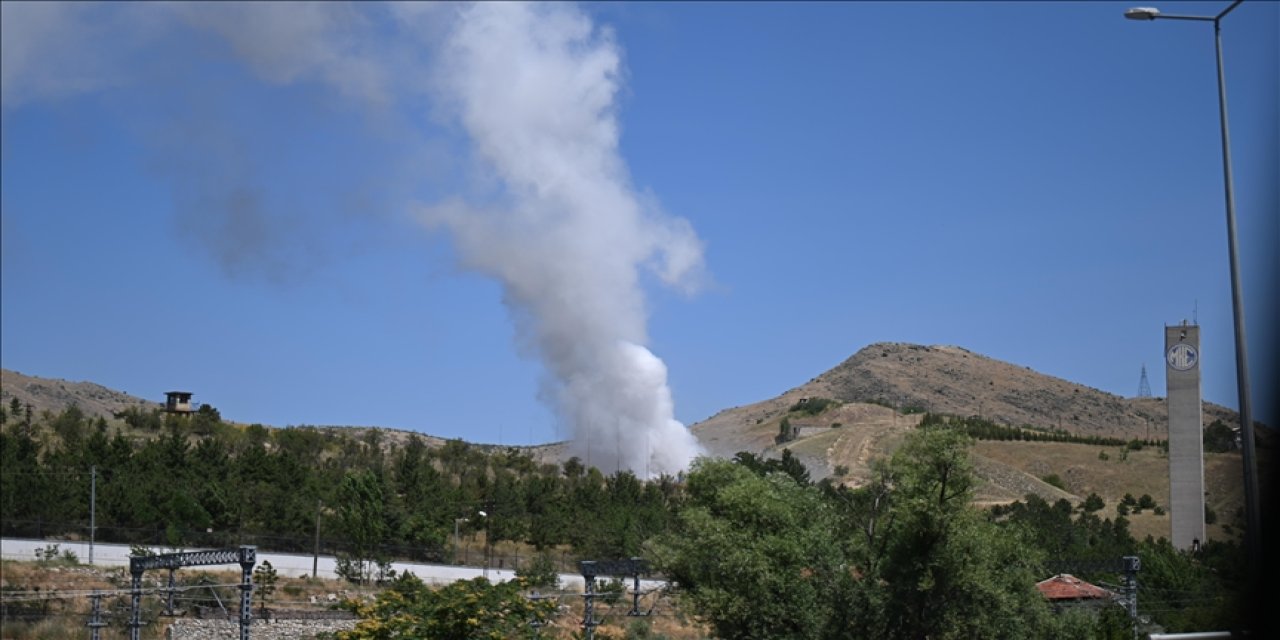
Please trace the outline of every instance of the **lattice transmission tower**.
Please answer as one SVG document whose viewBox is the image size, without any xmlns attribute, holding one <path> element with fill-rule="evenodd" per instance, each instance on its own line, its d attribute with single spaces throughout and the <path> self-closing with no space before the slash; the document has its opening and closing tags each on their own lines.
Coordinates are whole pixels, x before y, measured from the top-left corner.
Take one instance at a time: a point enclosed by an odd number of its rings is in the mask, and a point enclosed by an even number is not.
<svg viewBox="0 0 1280 640">
<path fill-rule="evenodd" d="M 1141 370 L 1141 373 L 1138 396 L 1144 398 L 1151 397 L 1152 395 L 1147 372 L 1145 365 L 1144 363 Z"/>
</svg>

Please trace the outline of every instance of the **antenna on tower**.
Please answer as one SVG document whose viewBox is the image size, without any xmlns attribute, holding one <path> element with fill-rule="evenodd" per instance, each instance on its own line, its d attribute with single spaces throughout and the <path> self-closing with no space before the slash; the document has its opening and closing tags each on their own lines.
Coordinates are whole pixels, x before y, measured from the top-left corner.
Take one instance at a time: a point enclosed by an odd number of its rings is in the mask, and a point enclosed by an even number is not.
<svg viewBox="0 0 1280 640">
<path fill-rule="evenodd" d="M 1193 315 L 1192 324 L 1198 326 L 1198 299 L 1195 299 L 1193 303 Z"/>
<path fill-rule="evenodd" d="M 1144 363 L 1141 369 L 1141 374 L 1138 397 L 1143 398 L 1147 398 L 1152 396 L 1146 368 Z"/>
</svg>

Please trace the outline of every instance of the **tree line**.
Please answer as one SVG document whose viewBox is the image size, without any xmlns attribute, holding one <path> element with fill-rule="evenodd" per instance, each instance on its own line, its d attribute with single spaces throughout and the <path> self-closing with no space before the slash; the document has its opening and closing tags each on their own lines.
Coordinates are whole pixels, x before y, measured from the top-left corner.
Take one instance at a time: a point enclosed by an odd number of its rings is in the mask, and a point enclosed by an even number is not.
<svg viewBox="0 0 1280 640">
<path fill-rule="evenodd" d="M 0 516 L 5 536 L 88 535 L 91 469 L 96 469 L 97 541 L 182 546 L 254 543 L 280 551 L 311 551 L 318 520 L 325 548 L 372 561 L 397 557 L 433 561 L 450 561 L 455 527 L 463 535 L 480 535 L 491 545 L 505 540 L 526 543 L 537 550 L 568 549 L 581 557 L 625 557 L 639 553 L 641 542 L 669 525 L 680 499 L 675 477 L 662 477 L 646 483 L 627 471 L 606 475 L 574 458 L 560 465 L 539 463 L 518 448 L 482 447 L 455 440 L 434 448 L 415 435 L 404 446 L 384 447 L 383 434 L 373 429 L 358 438 L 331 429 L 239 427 L 223 422 L 214 408 L 186 416 L 132 408 L 121 414 L 129 429 L 114 427 L 72 406 L 57 414 L 47 413 L 8 424 L 0 432 Z"/>
<path fill-rule="evenodd" d="M 1169 631 L 1237 627 L 1245 572 L 1238 545 L 1210 541 L 1194 556 L 1161 540 L 1134 541 L 1124 517 L 1102 518 L 1096 495 L 1076 506 L 1063 499 L 1051 504 L 1033 495 L 1009 505 L 983 510 L 970 504 L 977 479 L 967 458 L 972 438 L 962 425 L 930 421 L 912 432 L 893 455 L 874 464 L 871 482 L 855 489 L 826 478 L 815 481 L 788 449 L 776 460 L 741 452 L 732 460 L 698 459 L 686 476 L 643 481 L 627 471 L 606 475 L 574 458 L 559 465 L 538 463 L 521 449 L 473 446 L 456 440 L 434 448 L 415 436 L 402 446 L 386 447 L 373 429 L 357 439 L 334 430 L 229 425 L 212 408 L 201 417 L 141 412 L 129 418 L 141 426 L 122 429 L 73 408 L 6 423 L 0 431 L 0 518 L 6 535 L 86 533 L 91 466 L 97 469 L 99 541 L 154 543 L 157 534 L 172 546 L 255 543 L 272 550 L 309 551 L 318 513 L 322 532 L 337 544 L 355 579 L 367 578 L 390 555 L 447 562 L 454 525 L 464 534 L 482 530 L 490 541 L 518 541 L 539 550 L 562 549 L 582 560 L 643 556 L 679 587 L 681 600 L 723 638 L 1130 638 L 1132 623 L 1118 606 L 1055 612 L 1035 589 L 1035 582 L 1066 571 L 1108 586 L 1120 582 L 1115 571 L 1064 568 L 1062 560 L 1088 564 L 1136 554 L 1143 559 L 1139 612 Z M 438 609 L 416 584 L 400 577 L 401 590 Z"/>
</svg>

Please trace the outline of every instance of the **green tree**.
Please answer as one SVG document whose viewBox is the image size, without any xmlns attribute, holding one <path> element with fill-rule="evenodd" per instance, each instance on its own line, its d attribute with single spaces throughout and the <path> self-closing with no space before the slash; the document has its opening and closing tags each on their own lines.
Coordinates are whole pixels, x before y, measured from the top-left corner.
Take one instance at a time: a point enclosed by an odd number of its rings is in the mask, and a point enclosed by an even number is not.
<svg viewBox="0 0 1280 640">
<path fill-rule="evenodd" d="M 1230 451 L 1235 449 L 1235 431 L 1220 420 L 1215 420 L 1205 428 L 1203 434 L 1204 451 L 1221 453 Z"/>
<path fill-rule="evenodd" d="M 263 560 L 253 572 L 254 592 L 258 596 L 260 609 L 264 614 L 268 611 L 267 606 L 275 591 L 278 578 L 278 573 L 273 567 L 269 560 Z"/>
<path fill-rule="evenodd" d="M 434 640 L 504 640 L 536 637 L 536 627 L 531 623 L 546 624 L 557 609 L 555 600 L 533 600 L 525 597 L 521 591 L 524 586 L 520 579 L 494 584 L 483 578 L 460 580 L 438 589 L 431 589 L 410 573 L 405 573 L 370 604 L 350 600 L 344 605 L 359 616 L 360 620 L 354 630 L 337 632 L 337 640 L 389 640 L 395 638 L 428 638 Z"/>
<path fill-rule="evenodd" d="M 799 482 L 785 473 L 763 472 L 759 458 L 741 455 L 736 463 L 698 460 L 688 477 L 686 503 L 673 530 L 651 542 L 648 555 L 686 590 L 689 605 L 723 638 L 867 638 L 908 639 L 1070 637 L 1035 588 L 1041 556 L 1023 530 L 998 526 L 969 505 L 975 480 L 968 460 L 967 439 L 957 430 L 942 426 L 914 431 L 891 460 L 875 463 L 873 481 L 857 491 L 827 483 L 815 486 Z"/>
<path fill-rule="evenodd" d="M 348 472 L 344 478 L 338 492 L 336 508 L 338 532 L 347 542 L 349 551 L 340 555 L 340 573 L 349 580 L 363 585 L 377 578 L 378 569 L 387 563 L 381 552 L 381 546 L 388 529 L 384 520 L 385 498 L 380 479 L 371 471 L 363 470 L 356 472 Z"/>
<path fill-rule="evenodd" d="M 202 404 L 196 412 L 191 416 L 191 429 L 194 434 L 207 437 L 214 434 L 222 425 L 220 413 L 212 405 L 206 404 Z"/>
<path fill-rule="evenodd" d="M 913 432 L 880 473 L 880 482 L 891 482 L 890 487 L 871 488 L 887 495 L 878 532 L 868 538 L 869 544 L 855 549 L 855 565 L 860 576 L 848 579 L 839 637 L 918 638 L 988 638 L 1053 637 L 1057 628 L 1035 586 L 1039 558 L 1028 541 L 1017 530 L 1003 530 L 988 522 L 969 505 L 975 480 L 968 457 L 968 439 L 953 429 L 934 427 Z"/>
<path fill-rule="evenodd" d="M 1104 508 L 1105 504 L 1102 498 L 1097 494 L 1091 492 L 1082 503 L 1081 506 L 1082 511 L 1086 513 L 1094 513 Z"/>
<path fill-rule="evenodd" d="M 687 479 L 687 504 L 678 516 L 674 530 L 653 540 L 648 555 L 687 592 L 690 605 L 710 623 L 719 638 L 820 638 L 831 616 L 833 604 L 832 584 L 841 560 L 831 511 L 815 488 L 798 484 L 785 474 L 773 473 L 762 477 L 741 464 L 705 459 L 696 460 Z"/>
</svg>

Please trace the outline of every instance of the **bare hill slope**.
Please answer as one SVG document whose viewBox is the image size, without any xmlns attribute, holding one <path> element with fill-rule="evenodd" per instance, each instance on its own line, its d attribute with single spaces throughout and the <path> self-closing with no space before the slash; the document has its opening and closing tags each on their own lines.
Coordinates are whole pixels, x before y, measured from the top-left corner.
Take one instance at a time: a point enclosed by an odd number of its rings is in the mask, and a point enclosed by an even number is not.
<svg viewBox="0 0 1280 640">
<path fill-rule="evenodd" d="M 1163 439 L 1163 428 L 1167 421 L 1167 407 L 1162 398 L 1125 398 L 952 346 L 924 346 L 896 343 L 878 343 L 867 347 L 798 389 L 803 395 L 832 398 L 847 402 L 872 402 L 961 416 L 979 416 L 1000 424 L 1061 429 L 1076 435 L 1093 435 L 1122 438 Z M 1220 419 L 1231 425 L 1237 419 L 1234 410 L 1205 402 L 1205 423 Z"/>
<path fill-rule="evenodd" d="M 1162 398 L 1125 398 L 977 354 L 959 347 L 880 343 L 864 348 L 838 366 L 777 397 L 745 406 L 731 408 L 690 427 L 711 455 L 729 457 L 741 450 L 776 456 L 785 446 L 805 464 L 814 478 L 832 476 L 855 486 L 869 479 L 871 460 L 891 454 L 907 431 L 917 426 L 923 411 L 960 416 L 979 416 L 996 423 L 1040 429 L 1059 429 L 1077 435 L 1124 439 L 1164 440 L 1168 409 Z M 974 449 L 972 457 L 976 472 L 984 481 L 975 498 L 984 503 L 1008 502 L 1033 492 L 1051 501 L 1061 498 L 1077 501 L 1084 497 L 1073 492 L 1087 485 L 1070 486 L 1064 491 L 1040 479 L 1049 472 L 1018 463 L 1018 454 L 1032 449 L 993 443 L 992 447 Z M 1238 414 L 1224 407 L 1205 403 L 1205 424 L 1218 420 L 1235 425 Z M 800 402 L 831 399 L 839 404 L 815 413 L 800 410 Z M 780 445 L 774 443 L 785 418 L 797 437 Z M 1159 475 L 1157 482 L 1167 486 L 1167 476 Z M 1071 473 L 1089 473 L 1083 466 Z"/>
<path fill-rule="evenodd" d="M 829 398 L 844 404 L 817 417 L 793 419 L 803 427 L 828 426 L 837 423 L 883 434 L 887 426 L 911 420 L 908 414 L 924 411 L 961 416 L 979 416 L 996 423 L 1040 429 L 1061 429 L 1070 433 L 1128 439 L 1164 439 L 1168 408 L 1162 398 L 1125 398 L 951 346 L 925 346 L 897 343 L 877 343 L 864 348 L 836 367 L 775 398 L 723 411 L 691 428 L 712 455 L 731 455 L 740 450 L 757 451 L 769 448 L 778 432 L 778 421 L 799 401 L 806 398 Z M 1233 425 L 1239 420 L 1235 411 L 1205 402 L 1204 417 L 1206 424 L 1218 419 Z"/>
<path fill-rule="evenodd" d="M 159 407 L 160 403 L 147 400 L 89 382 L 76 382 L 31 376 L 7 369 L 0 369 L 0 401 L 7 407 L 14 397 L 37 413 L 47 410 L 56 413 L 74 404 L 89 415 L 110 418 L 114 413 L 130 406 Z"/>
</svg>

